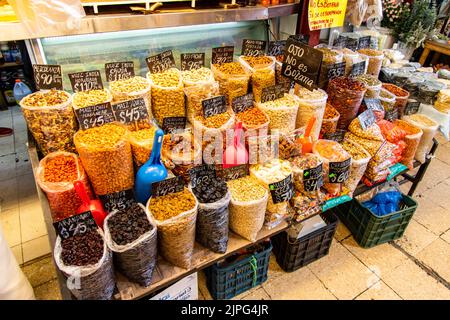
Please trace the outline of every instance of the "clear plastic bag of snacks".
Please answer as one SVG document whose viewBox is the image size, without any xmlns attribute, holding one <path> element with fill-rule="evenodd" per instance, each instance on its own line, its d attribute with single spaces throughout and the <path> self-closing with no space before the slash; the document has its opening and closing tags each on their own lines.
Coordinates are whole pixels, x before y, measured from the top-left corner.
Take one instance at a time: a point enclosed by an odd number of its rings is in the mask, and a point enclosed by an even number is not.
<svg viewBox="0 0 450 320">
<path fill-rule="evenodd" d="M 248 74 L 239 62 L 229 62 L 231 63 L 215 64 L 211 64 L 211 69 L 214 75 L 215 80 L 219 82 L 219 86 L 220 94 L 225 95 L 228 104 L 231 105 L 234 98 L 247 94 L 250 77 L 250 74 Z"/>
<path fill-rule="evenodd" d="M 260 56 L 256 57 L 248 56 L 239 56 L 239 62 L 250 75 L 251 73 L 250 83 L 251 81 L 253 95 L 256 102 L 261 102 L 262 89 L 275 85 L 275 68 L 276 58 L 269 56 Z"/>
<path fill-rule="evenodd" d="M 109 86 L 114 102 L 118 102 L 140 98 L 143 98 L 146 104 L 149 116 L 151 118 L 151 85 L 149 80 L 143 77 L 135 76 L 127 79 L 114 81 L 110 82 Z"/>
<path fill-rule="evenodd" d="M 330 81 L 328 85 L 328 102 L 339 112 L 340 116 L 338 123 L 338 129 L 346 130 L 351 121 L 355 118 L 361 105 L 363 99 L 366 91 L 365 85 L 359 81 L 346 77 L 338 77 Z"/>
<path fill-rule="evenodd" d="M 154 137 L 156 129 L 153 125 L 149 128 L 143 129 L 135 131 L 129 132 L 129 139 L 131 146 L 132 153 L 134 162 L 138 168 L 145 163 L 150 157 L 152 149 Z"/>
<path fill-rule="evenodd" d="M 203 100 L 212 98 L 219 95 L 219 86 L 218 82 L 213 81 L 200 85 L 196 85 L 185 87 L 184 90 L 186 97 L 186 106 L 187 116 L 190 121 L 193 121 L 194 118 L 203 114 L 203 110 L 202 103 Z"/>
<path fill-rule="evenodd" d="M 344 184 L 349 190 L 350 194 L 353 194 L 360 181 L 364 175 L 368 164 L 372 156 L 360 145 L 353 141 L 345 140 L 342 144 L 343 148 L 350 154 L 352 158 L 352 162 L 349 176 L 348 180 Z"/>
<path fill-rule="evenodd" d="M 433 139 L 435 136 L 439 126 L 435 121 L 424 115 L 420 114 L 412 114 L 414 115 L 405 116 L 401 119 L 419 128 L 424 132 L 422 136 L 415 155 L 415 159 L 424 164 L 427 155 L 431 148 L 433 144 Z"/>
<path fill-rule="evenodd" d="M 262 103 L 256 103 L 256 106 L 263 111 L 270 117 L 269 130 L 277 130 L 281 132 L 286 133 L 294 130 L 299 106 L 299 98 L 294 95 L 290 94 L 285 94 L 282 98 Z"/>
<path fill-rule="evenodd" d="M 383 88 L 391 93 L 395 96 L 395 108 L 397 109 L 399 118 L 401 118 L 404 114 L 407 103 L 410 95 L 409 92 L 403 89 L 392 84 L 385 83 L 384 85 L 383 83 Z"/>
<path fill-rule="evenodd" d="M 198 207 L 198 202 L 192 192 L 186 188 L 181 192 L 173 193 L 158 197 L 150 197 L 146 206 L 148 214 L 151 215 L 156 223 L 158 231 L 158 241 L 159 253 L 169 262 L 179 267 L 187 269 L 190 268 L 194 248 L 195 236 L 195 229 Z M 173 207 L 176 203 L 176 208 Z"/>
<path fill-rule="evenodd" d="M 320 89 L 311 91 L 296 84 L 295 89 L 295 93 L 299 98 L 299 109 L 297 113 L 296 124 L 296 128 L 301 128 L 306 127 L 309 122 L 311 118 L 315 117 L 315 121 L 310 133 L 310 138 L 311 136 L 313 140 L 317 140 L 319 137 L 323 119 L 328 96 L 324 90 Z"/>
<path fill-rule="evenodd" d="M 269 190 L 269 197 L 265 219 L 265 226 L 272 228 L 276 226 L 284 220 L 288 213 L 288 204 L 293 194 L 292 167 L 288 161 L 278 159 L 274 159 L 264 164 L 258 164 L 250 166 L 250 175 L 256 178 L 263 186 Z M 282 183 L 284 185 L 279 189 L 282 189 L 284 201 L 277 202 L 281 199 L 274 199 L 273 194 L 275 186 L 273 186 L 278 183 Z M 288 179 L 291 179 L 290 184 Z"/>
<path fill-rule="evenodd" d="M 187 70 L 181 72 L 183 81 L 183 84 L 185 88 L 193 86 L 203 86 L 208 85 L 210 86 L 214 84 L 215 80 L 212 72 L 210 68 L 202 67 L 197 69 Z"/>
<path fill-rule="evenodd" d="M 308 192 L 317 191 L 321 187 L 323 182 L 323 178 L 321 179 L 317 179 L 317 184 L 308 189 L 315 189 L 313 190 L 309 190 L 305 191 L 304 174 L 306 170 L 314 169 L 320 167 L 318 166 L 323 166 L 323 162 L 321 158 L 315 154 L 309 153 L 305 153 L 292 158 L 290 160 L 292 167 L 293 172 L 294 184 L 296 191 L 303 193 Z M 321 170 L 320 170 L 322 175 L 322 168 Z M 306 175 L 305 178 L 309 178 Z"/>
<path fill-rule="evenodd" d="M 77 122 L 72 107 L 72 97 L 66 91 L 51 90 L 49 91 L 41 91 L 33 93 L 23 98 L 20 102 L 21 108 L 28 127 L 42 152 L 45 155 L 51 152 L 58 151 L 75 151 L 73 141 L 73 136 L 77 129 Z"/>
<path fill-rule="evenodd" d="M 336 196 L 340 195 L 343 185 L 348 179 L 350 171 L 351 161 L 351 156 L 343 148 L 340 144 L 335 141 L 329 140 L 318 140 L 313 145 L 313 153 L 319 156 L 323 162 L 324 176 L 324 187 L 331 195 Z M 332 164 L 332 168 L 330 168 L 330 164 Z"/>
<path fill-rule="evenodd" d="M 99 104 L 108 102 L 112 102 L 113 97 L 111 93 L 108 89 L 96 89 L 94 90 L 84 91 L 80 91 L 73 94 L 72 103 L 74 109 L 79 109 Z"/>
<path fill-rule="evenodd" d="M 76 214 L 78 209 L 82 202 L 75 190 L 73 183 L 81 180 L 90 198 L 92 194 L 87 176 L 77 155 L 69 152 L 53 152 L 44 157 L 40 162 L 36 174 L 36 180 L 41 189 L 46 193 L 50 208 L 53 222 L 62 220 Z"/>
<path fill-rule="evenodd" d="M 364 83 L 366 86 L 367 92 L 366 90 L 365 98 L 378 98 L 382 85 L 381 81 L 377 79 L 378 78 L 369 74 L 363 74 L 357 77 L 356 78 L 356 79 Z"/>
<path fill-rule="evenodd" d="M 279 136 L 278 155 L 279 159 L 288 160 L 292 157 L 296 157 L 302 153 L 302 139 L 305 133 L 305 128 L 300 128 L 288 133 L 284 133 Z"/>
<path fill-rule="evenodd" d="M 269 122 L 270 121 L 268 115 L 263 111 L 255 107 L 251 107 L 253 108 L 248 109 L 243 112 L 236 113 L 235 115 L 237 123 L 239 121 L 243 122 L 241 123 L 245 132 L 246 142 L 249 137 L 261 136 L 265 136 L 268 134 Z"/>
<path fill-rule="evenodd" d="M 361 49 L 357 51 L 362 55 L 368 57 L 368 66 L 367 73 L 372 75 L 376 77 L 378 77 L 381 70 L 383 60 L 384 56 L 383 52 L 378 50 L 372 49 Z"/>
<path fill-rule="evenodd" d="M 330 134 L 336 132 L 338 123 L 340 116 L 339 112 L 334 108 L 331 104 L 327 103 L 325 108 L 324 117 L 322 121 L 321 132 L 323 134 Z"/>
<path fill-rule="evenodd" d="M 402 155 L 401 163 L 407 166 L 411 170 L 413 169 L 413 165 L 414 157 L 421 139 L 423 133 L 421 129 L 403 120 L 394 120 L 395 127 L 396 126 L 407 132 L 406 136 L 404 137 L 404 141 L 406 145 Z"/>
<path fill-rule="evenodd" d="M 109 123 L 100 127 L 96 127 L 77 132 L 74 137 L 74 142 L 82 163 L 95 191 L 96 195 L 104 195 L 129 189 L 133 187 L 134 183 L 134 178 L 133 163 L 130 143 L 128 138 L 129 134 L 128 130 L 124 127 L 116 123 Z"/>
<path fill-rule="evenodd" d="M 335 64 L 343 62 L 343 58 L 344 58 L 343 54 L 336 50 L 331 49 L 321 44 L 315 47 L 315 48 L 323 53 L 323 58 L 320 71 L 318 83 L 319 88 L 323 89 L 327 88 L 329 78 L 328 77 L 328 71 L 329 67 Z"/>
<path fill-rule="evenodd" d="M 249 160 L 249 164 L 253 164 L 264 163 L 279 157 L 279 153 L 280 135 L 276 134 L 272 135 L 258 135 L 252 136 L 247 139 L 248 150 Z"/>
<path fill-rule="evenodd" d="M 182 117 L 186 116 L 185 107 L 185 96 L 183 88 L 183 83 L 181 73 L 177 68 L 171 68 L 163 72 L 152 74 L 147 72 L 147 79 L 149 79 L 151 86 L 151 107 L 153 116 L 159 125 L 162 126 L 164 117 Z"/>
</svg>

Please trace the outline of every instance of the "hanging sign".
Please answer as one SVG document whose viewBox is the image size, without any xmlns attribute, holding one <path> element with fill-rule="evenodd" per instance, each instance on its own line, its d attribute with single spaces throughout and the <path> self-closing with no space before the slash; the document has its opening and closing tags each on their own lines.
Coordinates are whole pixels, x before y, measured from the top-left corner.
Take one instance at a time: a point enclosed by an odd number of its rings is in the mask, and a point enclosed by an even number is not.
<svg viewBox="0 0 450 320">
<path fill-rule="evenodd" d="M 347 0 L 309 0 L 308 13 L 308 17 L 309 27 L 310 31 L 328 28 L 342 27 L 344 23 L 345 16 L 347 5 Z"/>
</svg>

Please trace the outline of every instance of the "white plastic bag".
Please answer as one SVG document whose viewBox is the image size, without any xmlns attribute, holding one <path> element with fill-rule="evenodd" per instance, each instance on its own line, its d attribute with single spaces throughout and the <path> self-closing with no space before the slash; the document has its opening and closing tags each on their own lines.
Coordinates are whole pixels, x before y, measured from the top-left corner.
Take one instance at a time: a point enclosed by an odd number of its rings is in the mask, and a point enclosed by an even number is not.
<svg viewBox="0 0 450 320">
<path fill-rule="evenodd" d="M 429 152 L 433 144 L 433 139 L 435 136 L 439 126 L 439 124 L 434 121 L 427 116 L 423 114 L 412 114 L 414 115 L 405 116 L 401 119 L 409 123 L 410 123 L 419 128 L 424 132 L 422 136 L 418 147 L 415 155 L 415 159 L 422 163 L 425 163 L 427 153 Z"/>
</svg>

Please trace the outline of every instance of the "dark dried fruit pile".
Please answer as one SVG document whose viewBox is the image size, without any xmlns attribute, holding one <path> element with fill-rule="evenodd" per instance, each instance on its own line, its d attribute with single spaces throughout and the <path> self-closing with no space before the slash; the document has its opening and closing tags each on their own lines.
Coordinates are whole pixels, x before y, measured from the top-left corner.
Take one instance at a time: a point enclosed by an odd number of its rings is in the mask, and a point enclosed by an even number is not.
<svg viewBox="0 0 450 320">
<path fill-rule="evenodd" d="M 102 258 L 104 246 L 103 240 L 100 234 L 95 230 L 91 230 L 81 235 L 76 235 L 70 238 L 62 240 L 61 244 L 62 248 L 61 257 L 65 265 L 78 266 L 84 266 L 96 264 Z"/>
<path fill-rule="evenodd" d="M 212 203 L 217 201 L 221 199 L 226 195 L 227 191 L 227 185 L 225 181 L 221 179 L 212 179 L 200 184 L 193 188 L 193 192 L 196 197 L 200 203 Z"/>
<path fill-rule="evenodd" d="M 121 245 L 125 245 L 132 242 L 137 239 L 142 235 L 148 232 L 153 228 L 149 221 L 144 210 L 137 204 L 133 204 L 130 208 L 118 212 L 108 220 L 108 227 L 111 234 L 112 239 L 116 244 Z"/>
</svg>

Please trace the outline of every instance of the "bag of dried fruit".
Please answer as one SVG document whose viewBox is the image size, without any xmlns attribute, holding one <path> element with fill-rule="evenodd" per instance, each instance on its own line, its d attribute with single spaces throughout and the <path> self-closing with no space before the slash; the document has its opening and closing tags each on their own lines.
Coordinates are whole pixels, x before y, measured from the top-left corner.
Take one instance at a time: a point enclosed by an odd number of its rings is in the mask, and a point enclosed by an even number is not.
<svg viewBox="0 0 450 320">
<path fill-rule="evenodd" d="M 322 121 L 321 132 L 323 134 L 330 134 L 336 132 L 339 119 L 340 115 L 339 112 L 328 103 L 327 103 L 325 108 L 324 117 Z"/>
<path fill-rule="evenodd" d="M 231 199 L 229 207 L 229 221 L 230 229 L 239 235 L 250 241 L 256 241 L 257 234 L 261 229 L 263 227 L 268 198 L 268 192 L 254 177 L 246 176 L 238 179 L 227 181 L 228 188 L 231 194 Z"/>
<path fill-rule="evenodd" d="M 44 157 L 40 162 L 36 172 L 36 180 L 41 189 L 45 192 L 48 199 L 53 222 L 59 221 L 69 217 L 77 213 L 77 210 L 82 203 L 74 188 L 73 182 L 77 181 L 81 181 L 84 185 L 89 197 L 92 197 L 92 192 L 85 172 L 77 155 L 69 152 L 53 152 Z"/>
<path fill-rule="evenodd" d="M 254 101 L 259 102 L 261 101 L 262 92 L 264 88 L 269 87 L 275 85 L 275 68 L 276 58 L 269 56 L 239 56 L 239 62 L 250 75 L 251 73 L 251 77 L 250 81 L 252 86 L 252 91 L 254 95 Z"/>
<path fill-rule="evenodd" d="M 381 69 L 384 56 L 383 52 L 378 50 L 366 48 L 367 49 L 362 49 L 358 50 L 358 53 L 360 53 L 362 57 L 366 56 L 369 60 L 368 64 L 367 73 L 376 77 L 378 77 Z"/>
<path fill-rule="evenodd" d="M 185 187 L 182 192 L 177 192 L 157 197 L 150 197 L 146 205 L 147 211 L 154 219 L 158 229 L 158 244 L 160 254 L 169 262 L 179 267 L 187 269 L 190 268 L 194 247 L 196 222 L 198 207 L 198 202 L 193 193 Z"/>
<path fill-rule="evenodd" d="M 149 159 L 152 149 L 154 137 L 156 129 L 153 125 L 152 127 L 145 129 L 129 132 L 129 141 L 131 145 L 132 154 L 134 162 L 138 168 L 145 163 Z"/>
<path fill-rule="evenodd" d="M 414 115 L 405 116 L 401 119 L 419 128 L 424 132 L 421 138 L 415 154 L 415 159 L 424 164 L 427 155 L 431 148 L 433 144 L 433 139 L 435 136 L 439 127 L 438 123 L 426 116 L 422 114 L 412 114 Z"/>
<path fill-rule="evenodd" d="M 215 83 L 214 76 L 210 68 L 202 67 L 201 68 L 182 71 L 182 75 L 183 83 L 185 88 L 193 86 L 198 87 L 200 87 L 206 85 L 212 86 Z"/>
<path fill-rule="evenodd" d="M 72 98 L 70 94 L 64 91 L 54 90 L 48 91 L 41 91 L 33 93 L 23 98 L 20 102 L 21 108 L 28 127 L 36 141 L 40 149 L 44 155 L 56 151 L 67 151 L 71 152 L 75 151 L 73 140 L 73 136 L 76 131 L 78 126 L 72 107 Z"/>
<path fill-rule="evenodd" d="M 185 86 L 184 91 L 186 98 L 186 110 L 189 121 L 193 121 L 197 117 L 203 115 L 203 110 L 202 101 L 208 99 L 212 98 L 219 95 L 219 85 L 217 81 L 212 81 L 201 85 Z"/>
<path fill-rule="evenodd" d="M 395 127 L 396 126 L 407 132 L 406 136 L 404 137 L 404 141 L 406 145 L 402 155 L 401 163 L 407 166 L 411 170 L 413 169 L 413 165 L 414 157 L 421 139 L 423 132 L 420 128 L 414 125 L 403 120 L 394 120 Z"/>
<path fill-rule="evenodd" d="M 97 195 L 104 195 L 129 189 L 133 187 L 134 183 L 134 176 L 133 163 L 130 143 L 128 138 L 129 132 L 124 126 L 116 123 L 109 123 L 102 126 L 78 131 L 74 137 L 74 142 L 84 168 L 88 176 Z"/>
<path fill-rule="evenodd" d="M 276 226 L 284 220 L 288 213 L 288 204 L 294 193 L 294 189 L 291 164 L 287 161 L 278 159 L 274 159 L 264 164 L 258 164 L 250 166 L 250 175 L 256 178 L 266 189 L 270 191 L 265 220 L 265 226 L 272 228 Z"/>
<path fill-rule="evenodd" d="M 320 131 L 322 124 L 323 119 L 328 96 L 324 90 L 320 89 L 311 91 L 296 84 L 295 89 L 295 93 L 299 98 L 299 109 L 297 114 L 296 123 L 296 128 L 301 128 L 306 127 L 312 117 L 315 117 L 315 121 L 310 133 L 310 138 L 311 136 L 313 140 L 317 140 L 319 137 Z"/>
<path fill-rule="evenodd" d="M 115 278 L 113 266 L 112 252 L 108 248 L 104 239 L 103 232 L 99 229 L 93 229 L 81 235 L 77 235 L 63 240 L 59 235 L 56 239 L 54 251 L 54 259 L 59 270 L 67 277 L 70 284 L 68 288 L 75 297 L 79 300 L 111 300 L 115 287 Z"/>
<path fill-rule="evenodd" d="M 360 145 L 355 142 L 349 140 L 345 140 L 342 144 L 343 148 L 351 155 L 352 159 L 351 163 L 351 167 L 348 180 L 344 184 L 349 190 L 351 196 L 358 185 L 366 170 L 369 162 L 372 156 Z"/>
<path fill-rule="evenodd" d="M 199 202 L 198 209 L 196 227 L 196 239 L 200 244 L 216 253 L 225 253 L 227 249 L 228 239 L 229 211 L 228 209 L 231 198 L 231 194 L 228 190 L 226 182 L 219 178 L 211 178 L 199 184 L 189 186 Z"/>
<path fill-rule="evenodd" d="M 234 98 L 247 94 L 250 77 L 250 74 L 246 72 L 246 71 L 239 62 L 228 62 L 230 63 L 214 64 L 211 65 L 211 69 L 214 75 L 215 80 L 219 82 L 219 86 L 220 94 L 225 95 L 227 103 L 230 105 Z"/>
<path fill-rule="evenodd" d="M 323 162 L 324 176 L 324 188 L 333 196 L 339 196 L 342 191 L 342 186 L 348 179 L 350 172 L 351 162 L 352 160 L 350 155 L 338 142 L 330 140 L 318 140 L 313 145 L 313 153 L 319 156 Z"/>
<path fill-rule="evenodd" d="M 257 103 L 256 101 L 256 106 L 267 114 L 270 120 L 269 127 L 270 130 L 277 130 L 284 133 L 290 132 L 294 130 L 296 122 L 297 114 L 299 106 L 299 99 L 297 96 L 290 94 L 285 94 L 284 97 L 275 100 L 262 103 Z"/>
<path fill-rule="evenodd" d="M 115 264 L 119 271 L 125 275 L 129 280 L 137 283 L 142 286 L 146 286 L 150 285 L 157 257 L 157 228 L 155 224 L 147 213 L 145 207 L 141 204 L 135 203 L 129 208 L 121 211 L 116 210 L 110 213 L 105 219 L 104 224 L 105 241 L 108 247 L 113 253 Z"/>
<path fill-rule="evenodd" d="M 152 73 L 147 73 L 147 78 L 150 82 L 151 86 L 151 107 L 153 116 L 159 125 L 163 126 L 163 119 L 167 117 L 182 117 L 186 116 L 185 107 L 185 98 L 181 73 L 177 68 L 171 68 L 163 72 L 151 74 Z"/>
</svg>

